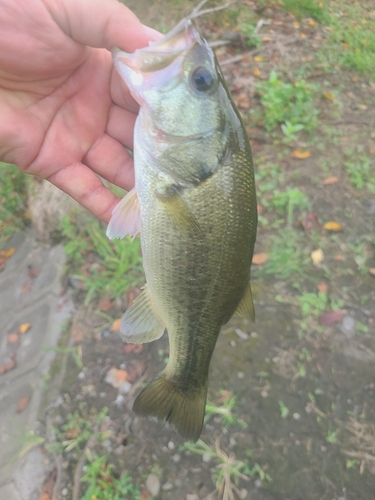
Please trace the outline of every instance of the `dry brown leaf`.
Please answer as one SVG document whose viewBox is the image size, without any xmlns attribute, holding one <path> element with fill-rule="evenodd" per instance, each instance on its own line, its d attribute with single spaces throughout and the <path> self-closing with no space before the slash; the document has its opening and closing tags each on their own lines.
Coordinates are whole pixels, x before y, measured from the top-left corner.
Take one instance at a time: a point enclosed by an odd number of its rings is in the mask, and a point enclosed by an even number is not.
<svg viewBox="0 0 375 500">
<path fill-rule="evenodd" d="M 119 318 L 115 320 L 114 320 L 111 327 L 111 331 L 119 331 L 121 323 L 121 319 L 123 318 Z"/>
<path fill-rule="evenodd" d="M 99 303 L 98 305 L 98 309 L 101 311 L 105 312 L 109 310 L 115 305 L 115 301 L 111 300 L 107 298 L 103 298 Z"/>
<path fill-rule="evenodd" d="M 341 254 L 336 254 L 333 258 L 335 259 L 333 260 L 340 261 L 344 261 L 345 259 L 345 257 Z"/>
<path fill-rule="evenodd" d="M 84 337 L 84 330 L 76 326 L 73 326 L 72 328 L 70 340 L 70 345 L 73 346 L 80 344 L 83 341 Z"/>
<path fill-rule="evenodd" d="M 12 344 L 17 342 L 19 339 L 19 335 L 17 333 L 13 333 L 9 335 L 8 336 L 7 341 Z"/>
<path fill-rule="evenodd" d="M 336 97 L 330 92 L 326 92 L 321 95 L 326 99 L 331 100 L 332 100 Z"/>
<path fill-rule="evenodd" d="M 260 204 L 259 205 L 258 203 L 257 208 L 258 215 L 262 214 L 264 211 L 264 206 Z"/>
<path fill-rule="evenodd" d="M 19 326 L 19 329 L 18 329 L 21 334 L 24 334 L 30 329 L 31 325 L 30 323 L 24 323 Z"/>
<path fill-rule="evenodd" d="M 77 426 L 76 426 L 69 429 L 67 430 L 65 434 L 66 439 L 73 439 L 77 438 L 80 432 L 80 428 Z"/>
<path fill-rule="evenodd" d="M 269 257 L 267 253 L 261 252 L 263 253 L 258 253 L 253 255 L 252 263 L 256 265 L 261 265 L 265 263 L 268 259 Z"/>
<path fill-rule="evenodd" d="M 127 371 L 111 367 L 107 373 L 104 381 L 111 385 L 115 388 L 119 388 L 123 382 L 127 381 L 128 379 L 128 375 Z"/>
<path fill-rule="evenodd" d="M 258 68 L 254 68 L 253 73 L 255 77 L 259 78 L 261 75 L 261 73 L 259 69 Z"/>
<path fill-rule="evenodd" d="M 7 259 L 13 255 L 16 251 L 16 248 L 14 247 L 12 247 L 7 250 L 3 251 L 1 251 L 0 255 L 6 259 Z"/>
<path fill-rule="evenodd" d="M 370 268 L 369 271 L 371 275 L 375 276 L 375 268 Z"/>
<path fill-rule="evenodd" d="M 342 226 L 338 223 L 334 221 L 329 221 L 324 224 L 323 228 L 329 231 L 338 232 L 343 230 Z"/>
<path fill-rule="evenodd" d="M 370 149 L 370 154 L 375 155 L 375 146 L 371 148 Z"/>
<path fill-rule="evenodd" d="M 326 178 L 323 182 L 323 185 L 329 185 L 337 182 L 340 180 L 336 177 L 334 176 Z"/>
<path fill-rule="evenodd" d="M 43 494 L 42 492 L 39 498 L 39 500 L 51 500 L 51 498 L 49 494 L 44 492 Z"/>
<path fill-rule="evenodd" d="M 301 150 L 297 149 L 293 151 L 290 156 L 293 158 L 298 159 L 306 159 L 310 157 L 311 156 L 311 152 L 307 150 Z"/>
<path fill-rule="evenodd" d="M 328 289 L 328 285 L 324 282 L 322 282 L 318 284 L 317 288 L 319 292 L 323 293 L 327 293 Z"/>
<path fill-rule="evenodd" d="M 15 358 L 13 358 L 8 361 L 0 365 L 0 374 L 6 373 L 12 370 L 16 367 L 16 363 Z"/>
<path fill-rule="evenodd" d="M 319 248 L 311 253 L 311 258 L 313 262 L 314 265 L 318 265 L 322 262 L 324 258 L 324 254 L 322 249 Z"/>
<path fill-rule="evenodd" d="M 261 62 L 263 61 L 263 57 L 261 56 L 255 56 L 254 59 L 255 62 Z"/>
<path fill-rule="evenodd" d="M 318 225 L 318 218 L 316 213 L 314 212 L 309 212 L 305 218 L 301 220 L 301 224 L 302 226 L 306 231 L 312 229 L 317 223 Z"/>
<path fill-rule="evenodd" d="M 330 311 L 324 312 L 320 315 L 319 320 L 320 323 L 325 326 L 331 326 L 335 324 L 340 323 L 346 311 L 342 310 L 336 310 L 334 311 Z"/>
<path fill-rule="evenodd" d="M 144 347 L 143 344 L 134 344 L 128 343 L 130 344 L 125 344 L 123 347 L 123 352 L 126 354 L 133 353 L 138 354 L 142 352 Z"/>
<path fill-rule="evenodd" d="M 30 397 L 29 396 L 25 396 L 25 397 L 20 398 L 17 405 L 17 411 L 18 413 L 24 411 L 27 407 L 28 406 L 30 401 Z"/>
</svg>

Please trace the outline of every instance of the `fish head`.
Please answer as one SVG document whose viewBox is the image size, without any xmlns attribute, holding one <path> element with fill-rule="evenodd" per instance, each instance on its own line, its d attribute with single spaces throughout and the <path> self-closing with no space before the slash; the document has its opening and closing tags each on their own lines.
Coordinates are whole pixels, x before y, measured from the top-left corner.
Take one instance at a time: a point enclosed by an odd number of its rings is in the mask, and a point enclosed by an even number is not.
<svg viewBox="0 0 375 500">
<path fill-rule="evenodd" d="M 115 66 L 141 108 L 145 129 L 163 136 L 184 137 L 201 136 L 222 127 L 223 117 L 223 109 L 222 102 L 226 95 L 222 85 L 223 81 L 214 53 L 190 20 L 184 20 L 165 36 L 156 42 L 131 54 L 115 49 L 113 55 Z"/>
</svg>

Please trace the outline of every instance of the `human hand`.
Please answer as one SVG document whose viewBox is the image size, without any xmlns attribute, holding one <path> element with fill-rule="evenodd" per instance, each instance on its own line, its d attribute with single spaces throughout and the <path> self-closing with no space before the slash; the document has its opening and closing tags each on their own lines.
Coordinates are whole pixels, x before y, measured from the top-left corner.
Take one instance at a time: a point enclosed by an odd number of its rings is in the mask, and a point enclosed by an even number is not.
<svg viewBox="0 0 375 500">
<path fill-rule="evenodd" d="M 37 175 L 50 181 L 104 221 L 108 221 L 118 199 L 102 182 L 97 174 L 122 188 L 129 189 L 134 185 L 133 160 L 124 147 L 132 149 L 133 132 L 138 106 L 125 88 L 113 66 L 110 51 L 115 45 L 129 53 L 160 37 L 158 33 L 142 25 L 131 11 L 115 0 L 64 0 L 60 1 L 40 0 L 0 0 L 1 18 L 0 55 L 0 159 L 5 162 L 14 163 L 24 172 Z"/>
</svg>

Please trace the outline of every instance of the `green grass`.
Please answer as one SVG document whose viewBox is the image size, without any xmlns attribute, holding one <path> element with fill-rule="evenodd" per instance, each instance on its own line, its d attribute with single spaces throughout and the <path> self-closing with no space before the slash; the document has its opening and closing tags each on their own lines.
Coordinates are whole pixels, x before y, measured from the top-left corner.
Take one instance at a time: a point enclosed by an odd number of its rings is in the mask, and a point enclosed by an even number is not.
<svg viewBox="0 0 375 500">
<path fill-rule="evenodd" d="M 286 227 L 271 239 L 271 248 L 269 252 L 269 258 L 260 272 L 276 275 L 280 279 L 287 279 L 296 274 L 303 274 L 310 262 L 309 252 L 304 247 L 304 235 L 292 228 Z"/>
<path fill-rule="evenodd" d="M 0 162 L 0 246 L 16 231 L 24 228 L 25 224 L 25 212 L 27 208 L 27 187 L 30 177 L 21 172 L 18 168 L 13 165 Z"/>
<path fill-rule="evenodd" d="M 109 241 L 106 236 L 104 226 L 94 218 L 88 217 L 83 221 L 78 217 L 67 216 L 62 220 L 61 229 L 63 235 L 66 239 L 65 248 L 66 255 L 70 260 L 75 276 L 83 282 L 83 288 L 86 293 L 85 303 L 104 295 L 114 298 L 121 296 L 129 288 L 139 285 L 143 279 L 143 272 L 139 238 L 133 240 L 129 237 L 119 240 Z M 92 264 L 85 264 L 91 255 Z"/>
<path fill-rule="evenodd" d="M 310 132 L 316 128 L 318 124 L 318 118 L 319 112 L 314 101 L 314 96 L 318 89 L 316 85 L 303 80 L 299 80 L 292 83 L 285 82 L 281 80 L 275 71 L 271 71 L 270 75 L 268 80 L 257 85 L 257 89 L 264 111 L 264 126 L 268 132 L 272 131 L 279 125 L 284 124 L 284 134 L 288 135 L 287 129 L 290 131 L 293 126 L 293 132 L 288 132 L 295 137 L 297 133 L 303 130 Z"/>
<path fill-rule="evenodd" d="M 124 473 L 117 479 L 114 475 L 111 466 L 106 463 L 106 456 L 97 458 L 87 465 L 85 474 L 82 476 L 81 481 L 87 484 L 87 488 L 80 500 L 140 500 L 141 496 L 139 486 L 133 482 L 131 478 L 128 474 Z"/>
<path fill-rule="evenodd" d="M 327 294 L 320 292 L 316 293 L 312 292 L 313 293 L 305 293 L 297 297 L 300 304 L 302 317 L 306 317 L 311 316 L 315 318 L 318 318 L 320 314 L 326 310 L 328 305 L 328 301 Z"/>
<path fill-rule="evenodd" d="M 322 22 L 326 21 L 328 15 L 325 3 L 319 0 L 282 0 L 282 7 L 291 12 L 299 19 L 310 17 Z"/>
<path fill-rule="evenodd" d="M 372 159 L 364 155 L 360 155 L 355 159 L 348 160 L 344 162 L 344 165 L 349 177 L 349 180 L 353 186 L 354 186 L 358 189 L 362 189 L 365 188 L 373 194 L 375 191 L 375 159 Z"/>
</svg>

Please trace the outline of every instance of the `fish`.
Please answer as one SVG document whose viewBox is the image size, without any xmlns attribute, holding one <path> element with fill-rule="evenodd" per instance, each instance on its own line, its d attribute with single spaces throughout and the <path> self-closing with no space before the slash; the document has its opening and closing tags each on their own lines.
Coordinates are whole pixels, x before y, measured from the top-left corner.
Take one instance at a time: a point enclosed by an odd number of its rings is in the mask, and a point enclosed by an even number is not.
<svg viewBox="0 0 375 500">
<path fill-rule="evenodd" d="M 140 234 L 146 285 L 121 320 L 120 334 L 127 343 L 144 343 L 157 340 L 167 329 L 170 349 L 169 361 L 160 375 L 141 391 L 132 407 L 136 414 L 169 422 L 185 440 L 195 441 L 199 440 L 204 420 L 210 362 L 221 327 L 236 313 L 253 321 L 255 316 L 250 281 L 250 269 L 257 229 L 257 207 L 252 154 L 243 122 L 230 94 L 215 54 L 190 19 L 185 19 L 161 39 L 130 54 L 114 48 L 113 57 L 115 66 L 140 107 L 134 131 L 135 186 L 115 208 L 106 232 L 110 239 Z"/>
</svg>

